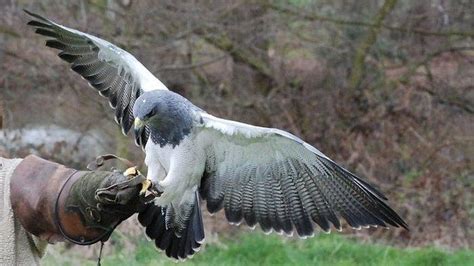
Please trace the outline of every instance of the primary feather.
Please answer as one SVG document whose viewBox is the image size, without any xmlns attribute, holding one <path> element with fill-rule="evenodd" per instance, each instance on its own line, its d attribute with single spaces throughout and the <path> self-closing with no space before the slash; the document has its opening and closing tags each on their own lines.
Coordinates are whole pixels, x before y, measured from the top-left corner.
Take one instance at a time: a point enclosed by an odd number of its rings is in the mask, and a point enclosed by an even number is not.
<svg viewBox="0 0 474 266">
<path fill-rule="evenodd" d="M 211 213 L 224 209 L 227 221 L 238 224 L 244 221 L 252 227 L 258 224 L 266 232 L 274 231 L 291 235 L 295 231 L 301 238 L 313 235 L 317 225 L 324 231 L 329 231 L 332 225 L 337 229 L 341 228 L 340 217 L 354 228 L 373 226 L 391 226 L 407 228 L 407 224 L 386 203 L 383 194 L 361 179 L 340 166 L 314 147 L 294 135 L 278 129 L 259 127 L 215 117 L 195 106 L 185 98 L 170 91 L 129 53 L 102 39 L 60 25 L 33 13 L 25 11 L 36 19 L 27 23 L 37 29 L 37 33 L 51 38 L 45 45 L 61 50 L 58 56 L 71 64 L 71 68 L 87 80 L 102 95 L 108 98 L 115 111 L 115 117 L 125 134 L 129 131 L 135 118 L 146 121 L 146 128 L 135 137 L 137 144 L 141 145 L 146 154 L 145 162 L 148 167 L 148 177 L 162 194 L 139 215 L 139 220 L 146 228 L 146 234 L 155 241 L 156 247 L 166 251 L 167 256 L 183 259 L 194 254 L 204 239 L 200 202 L 200 198 L 205 199 L 207 208 Z"/>
<path fill-rule="evenodd" d="M 209 135 L 212 140 L 207 147 L 207 155 L 205 175 L 202 180 L 200 191 L 210 211 L 214 212 L 224 208 L 227 219 L 237 224 L 244 220 L 250 227 L 257 223 L 266 231 L 271 229 L 289 234 L 294 230 L 302 237 L 313 235 L 313 223 L 318 224 L 325 232 L 330 229 L 329 223 L 340 229 L 338 217 L 342 217 L 354 228 L 365 226 L 384 226 L 389 225 L 406 227 L 406 223 L 390 208 L 383 201 L 387 199 L 377 190 L 353 174 L 338 165 L 318 150 L 295 136 L 277 129 L 263 128 L 221 119 L 202 113 L 203 124 L 199 126 L 199 134 Z"/>
<path fill-rule="evenodd" d="M 46 36 L 50 38 L 46 42 L 46 46 L 61 50 L 58 56 L 65 61 L 70 63 L 71 69 L 81 75 L 93 87 L 103 96 L 108 98 L 111 107 L 115 109 L 115 120 L 122 128 L 122 133 L 127 134 L 133 125 L 133 119 L 132 108 L 137 98 L 146 91 L 161 90 L 168 90 L 164 84 L 151 73 L 134 57 L 130 54 L 122 49 L 100 38 L 63 26 L 41 16 L 25 10 L 25 12 L 37 19 L 29 22 L 27 24 L 36 28 L 36 33 Z M 143 136 L 136 136 L 136 141 L 138 145 L 145 146 L 148 138 L 148 130 L 145 130 Z"/>
</svg>

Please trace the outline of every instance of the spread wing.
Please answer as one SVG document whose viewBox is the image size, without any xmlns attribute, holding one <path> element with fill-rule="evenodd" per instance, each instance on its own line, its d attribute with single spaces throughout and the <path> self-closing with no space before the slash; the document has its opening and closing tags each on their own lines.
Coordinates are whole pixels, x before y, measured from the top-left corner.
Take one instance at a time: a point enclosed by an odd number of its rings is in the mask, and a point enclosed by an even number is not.
<svg viewBox="0 0 474 266">
<path fill-rule="evenodd" d="M 258 223 L 265 232 L 273 230 L 291 234 L 294 228 L 301 237 L 313 235 L 313 223 L 317 224 L 325 231 L 330 231 L 330 223 L 340 230 L 339 216 L 344 218 L 350 226 L 357 228 L 364 226 L 401 226 L 407 229 L 407 224 L 383 201 L 387 199 L 372 186 L 338 165 L 315 148 L 293 135 L 281 130 L 258 127 L 217 118 L 207 114 L 202 114 L 203 122 L 200 134 L 206 134 L 206 138 L 212 139 L 211 145 L 206 151 L 207 158 L 205 172 L 201 182 L 200 193 L 207 202 L 207 207 L 210 212 L 217 212 L 224 207 L 226 218 L 232 223 L 239 223 L 244 219 L 249 226 L 254 226 Z"/>
<path fill-rule="evenodd" d="M 41 16 L 25 10 L 24 11 L 36 19 L 31 21 L 27 25 L 35 27 L 38 34 L 50 37 L 46 42 L 46 46 L 61 50 L 58 56 L 65 61 L 71 64 L 71 69 L 79 74 L 88 81 L 90 85 L 98 91 L 100 95 L 108 98 L 111 107 L 115 109 L 115 120 L 121 126 L 123 134 L 127 134 L 133 124 L 134 117 L 132 112 L 135 101 L 143 92 L 153 90 L 167 90 L 166 86 L 160 81 L 140 63 L 137 59 L 127 52 L 116 46 L 102 39 L 58 24 Z M 149 130 L 145 129 L 142 136 L 135 136 L 137 144 L 144 146 L 148 137 Z"/>
</svg>

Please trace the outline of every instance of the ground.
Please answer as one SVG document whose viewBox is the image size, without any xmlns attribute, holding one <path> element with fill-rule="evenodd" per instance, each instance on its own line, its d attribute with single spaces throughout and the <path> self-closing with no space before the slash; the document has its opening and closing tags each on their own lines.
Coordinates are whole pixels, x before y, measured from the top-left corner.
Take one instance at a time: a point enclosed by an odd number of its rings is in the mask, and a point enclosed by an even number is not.
<svg viewBox="0 0 474 266">
<path fill-rule="evenodd" d="M 321 234 L 311 239 L 303 240 L 296 238 L 287 239 L 274 234 L 270 235 L 254 232 L 256 233 L 243 233 L 235 237 L 226 237 L 208 245 L 192 258 L 180 265 L 332 265 L 438 265 L 461 266 L 474 265 L 474 250 L 458 250 L 453 252 L 432 247 L 418 248 L 399 248 L 377 244 L 370 244 L 345 236 L 334 234 Z M 138 240 L 137 246 L 130 248 L 120 244 L 123 240 L 123 236 L 114 235 L 111 240 L 116 244 L 113 251 L 109 251 L 102 259 L 102 264 L 106 266 L 111 265 L 115 266 L 122 265 L 177 265 L 174 261 L 166 258 L 164 254 L 156 250 L 152 244 L 144 238 Z M 62 246 L 52 247 L 44 260 L 44 265 L 96 265 L 95 253 L 93 258 L 87 259 L 80 252 L 67 250 Z M 94 249 L 98 252 L 98 244 Z"/>
</svg>

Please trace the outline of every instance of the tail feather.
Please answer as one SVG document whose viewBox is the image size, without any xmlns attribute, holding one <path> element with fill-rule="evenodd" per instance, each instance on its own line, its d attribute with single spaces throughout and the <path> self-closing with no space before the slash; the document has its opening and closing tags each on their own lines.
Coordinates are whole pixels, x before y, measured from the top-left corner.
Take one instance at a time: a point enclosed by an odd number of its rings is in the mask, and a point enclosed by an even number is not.
<svg viewBox="0 0 474 266">
<path fill-rule="evenodd" d="M 157 248 L 164 250 L 167 256 L 177 259 L 185 259 L 192 255 L 198 251 L 204 239 L 204 231 L 202 217 L 198 192 L 196 192 L 194 204 L 190 215 L 186 222 L 186 224 L 179 237 L 175 232 L 173 227 L 166 226 L 166 220 L 167 207 L 159 206 L 152 203 L 148 204 L 144 210 L 138 214 L 138 221 L 146 228 L 146 235 L 154 241 Z"/>
</svg>

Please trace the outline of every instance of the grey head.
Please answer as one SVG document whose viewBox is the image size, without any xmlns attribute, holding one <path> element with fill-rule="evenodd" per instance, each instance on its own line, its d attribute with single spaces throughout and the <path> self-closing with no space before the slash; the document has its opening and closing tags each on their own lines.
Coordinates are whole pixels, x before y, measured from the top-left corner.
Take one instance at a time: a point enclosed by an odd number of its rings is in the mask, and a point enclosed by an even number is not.
<svg viewBox="0 0 474 266">
<path fill-rule="evenodd" d="M 133 114 L 135 118 L 134 128 L 136 136 L 140 136 L 146 126 L 149 129 L 151 138 L 154 144 L 158 144 L 162 147 L 169 144 L 173 146 L 179 145 L 186 135 L 190 133 L 197 118 L 200 109 L 183 97 L 173 92 L 164 90 L 156 90 L 143 93 L 135 102 L 133 109 Z"/>
</svg>

